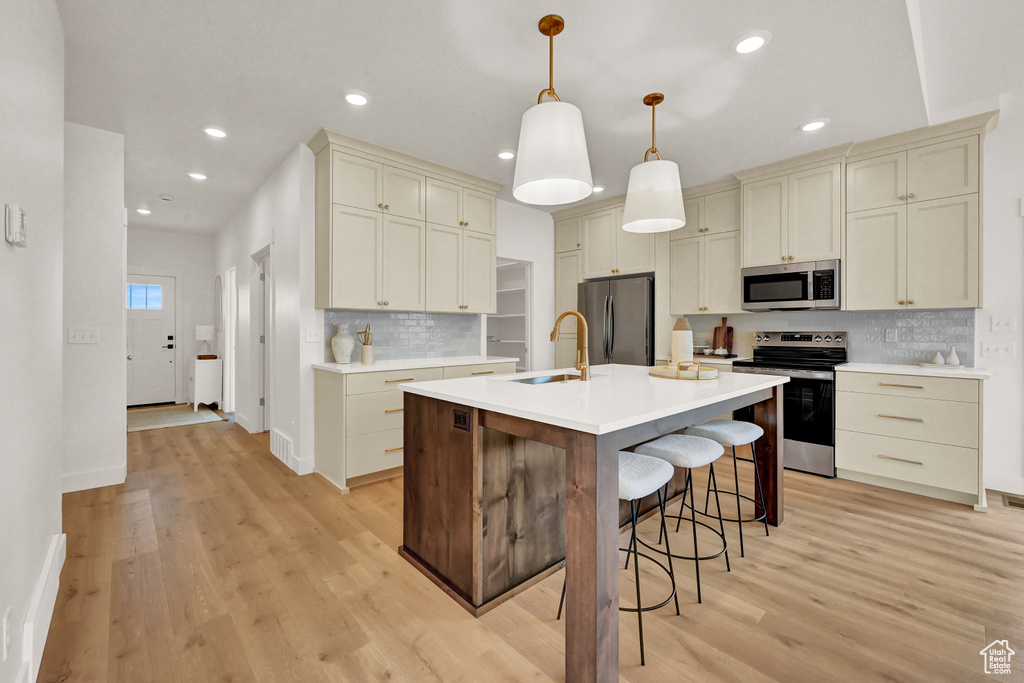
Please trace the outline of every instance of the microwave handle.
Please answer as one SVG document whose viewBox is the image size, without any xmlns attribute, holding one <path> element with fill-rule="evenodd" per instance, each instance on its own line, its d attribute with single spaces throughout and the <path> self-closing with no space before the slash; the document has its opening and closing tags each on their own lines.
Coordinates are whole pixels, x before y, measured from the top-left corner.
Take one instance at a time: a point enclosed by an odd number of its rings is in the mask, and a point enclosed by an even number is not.
<svg viewBox="0 0 1024 683">
<path fill-rule="evenodd" d="M 812 263 L 812 267 L 806 271 L 807 285 L 807 301 L 813 305 L 813 303 L 816 299 L 816 293 L 814 289 L 814 269 Z"/>
</svg>

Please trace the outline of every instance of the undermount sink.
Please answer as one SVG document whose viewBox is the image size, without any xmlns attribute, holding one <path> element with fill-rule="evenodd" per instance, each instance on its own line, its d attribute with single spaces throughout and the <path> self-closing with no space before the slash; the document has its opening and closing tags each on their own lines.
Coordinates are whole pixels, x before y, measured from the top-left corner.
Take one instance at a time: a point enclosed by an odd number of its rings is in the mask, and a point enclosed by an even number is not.
<svg viewBox="0 0 1024 683">
<path fill-rule="evenodd" d="M 560 375 L 533 377 L 518 379 L 514 379 L 509 381 L 520 383 L 536 385 L 560 382 L 566 382 L 572 380 L 580 380 L 580 375 L 558 374 Z"/>
</svg>

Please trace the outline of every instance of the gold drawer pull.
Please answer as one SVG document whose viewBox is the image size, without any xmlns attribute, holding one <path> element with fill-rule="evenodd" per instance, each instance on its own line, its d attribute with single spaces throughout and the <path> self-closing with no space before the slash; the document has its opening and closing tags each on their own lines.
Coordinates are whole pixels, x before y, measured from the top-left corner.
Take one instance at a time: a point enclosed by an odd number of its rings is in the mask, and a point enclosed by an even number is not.
<svg viewBox="0 0 1024 683">
<path fill-rule="evenodd" d="M 383 412 L 387 413 L 391 413 L 400 412 L 404 411 L 404 408 L 400 408 L 396 409 L 387 409 Z"/>
<path fill-rule="evenodd" d="M 924 386 L 912 385 L 899 384 L 885 383 L 879 383 L 879 386 L 903 388 L 924 389 Z"/>
<path fill-rule="evenodd" d="M 388 453 L 402 450 L 405 448 L 403 447 L 394 447 L 396 448 L 385 449 L 384 453 Z"/>
<path fill-rule="evenodd" d="M 385 380 L 385 383 L 394 383 L 401 382 L 414 381 L 414 378 L 403 378 L 399 379 L 389 379 Z"/>
<path fill-rule="evenodd" d="M 877 415 L 884 418 L 895 419 L 920 423 L 924 423 L 924 420 L 920 418 L 913 418 L 898 416 L 881 414 Z"/>
<path fill-rule="evenodd" d="M 480 375 L 493 374 L 494 370 L 488 370 L 490 371 L 486 371 L 472 372 L 472 375 L 477 376 L 475 375 Z"/>
<path fill-rule="evenodd" d="M 924 464 L 923 462 L 893 457 L 879 454 L 878 457 L 884 459 L 906 463 L 911 464 L 923 466 Z"/>
</svg>

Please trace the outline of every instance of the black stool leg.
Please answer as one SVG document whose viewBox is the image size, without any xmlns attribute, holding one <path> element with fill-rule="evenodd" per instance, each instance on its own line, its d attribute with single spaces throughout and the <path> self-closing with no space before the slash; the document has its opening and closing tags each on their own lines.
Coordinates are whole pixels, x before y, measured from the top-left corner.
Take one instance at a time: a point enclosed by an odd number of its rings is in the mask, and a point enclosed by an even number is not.
<svg viewBox="0 0 1024 683">
<path fill-rule="evenodd" d="M 727 542 L 725 538 L 724 524 L 717 485 L 717 482 L 714 470 L 713 463 L 709 464 L 709 488 L 711 482 L 714 482 L 716 502 L 716 508 L 720 525 L 720 531 L 722 536 L 724 547 L 724 554 L 727 566 L 727 571 L 731 573 L 731 569 L 727 547 Z"/>
<path fill-rule="evenodd" d="M 674 570 L 672 560 L 672 556 L 668 538 L 665 520 L 665 500 L 660 489 L 658 490 L 658 500 L 661 513 L 661 533 L 663 536 L 666 547 L 666 551 L 669 567 L 669 573 L 672 585 L 677 615 L 680 615 L 680 611 L 678 597 L 674 575 Z"/>
<path fill-rule="evenodd" d="M 684 481 L 684 489 L 682 493 L 679 514 L 677 518 L 677 524 L 676 533 L 678 533 L 681 527 L 681 522 L 685 507 L 685 502 L 687 493 L 691 480 L 691 470 L 687 468 L 687 475 Z"/>
<path fill-rule="evenodd" d="M 736 499 L 737 517 L 741 553 L 741 557 L 745 557 L 744 549 L 741 502 L 740 491 L 738 480 L 738 464 L 735 446 L 732 446 L 734 473 L 735 495 Z"/>
<path fill-rule="evenodd" d="M 693 492 L 693 487 L 689 486 L 690 499 L 691 503 L 691 521 L 693 530 L 694 556 L 697 590 L 698 604 L 702 603 L 702 598 L 700 580 L 700 564 L 697 535 L 696 514 L 694 497 Z M 687 485 L 692 484 L 692 469 L 687 474 Z"/>
<path fill-rule="evenodd" d="M 637 552 L 636 534 L 637 520 L 637 501 L 630 501 L 631 513 L 631 545 L 634 556 L 634 568 L 636 588 L 637 610 L 641 661 L 641 665 L 645 666 L 645 654 L 642 619 L 642 609 L 640 589 L 639 566 Z"/>
<path fill-rule="evenodd" d="M 566 578 L 564 578 L 563 583 L 559 605 L 556 620 L 560 620 L 563 608 L 566 592 Z"/>
<path fill-rule="evenodd" d="M 763 519 L 766 536 L 769 536 L 769 532 L 766 511 L 764 504 L 764 496 L 759 471 L 754 444 L 752 441 L 750 445 L 754 469 L 756 492 L 756 497 L 761 509 L 760 515 L 764 518 Z M 755 504 L 755 517 L 758 516 L 757 508 Z"/>
</svg>

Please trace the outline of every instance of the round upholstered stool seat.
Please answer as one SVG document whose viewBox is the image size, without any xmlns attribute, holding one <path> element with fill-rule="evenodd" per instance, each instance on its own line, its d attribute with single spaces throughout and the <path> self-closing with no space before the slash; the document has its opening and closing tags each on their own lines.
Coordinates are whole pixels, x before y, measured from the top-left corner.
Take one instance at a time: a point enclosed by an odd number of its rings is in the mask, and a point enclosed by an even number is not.
<svg viewBox="0 0 1024 683">
<path fill-rule="evenodd" d="M 670 434 L 636 447 L 636 453 L 657 458 L 674 467 L 685 468 L 697 468 L 705 466 L 713 462 L 723 455 L 724 449 L 720 442 L 699 436 L 679 434 Z"/>
<path fill-rule="evenodd" d="M 621 450 L 619 454 L 619 499 L 627 501 L 638 500 L 656 492 L 672 479 L 674 472 L 674 467 L 663 459 Z"/>
<path fill-rule="evenodd" d="M 759 426 L 753 423 L 733 420 L 715 420 L 689 427 L 685 431 L 686 435 L 701 437 L 714 440 L 721 444 L 728 446 L 736 446 L 750 444 L 762 437 L 765 431 Z"/>
</svg>

